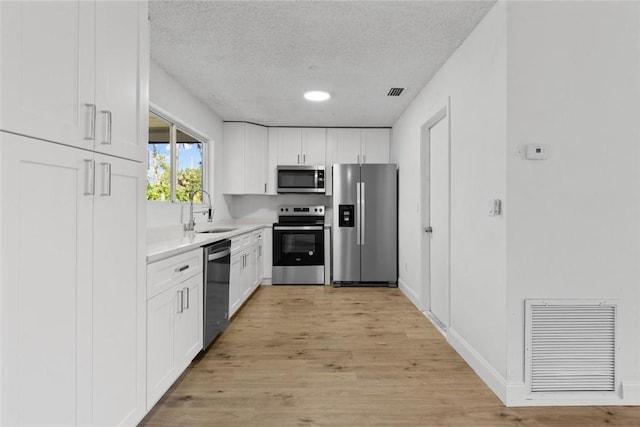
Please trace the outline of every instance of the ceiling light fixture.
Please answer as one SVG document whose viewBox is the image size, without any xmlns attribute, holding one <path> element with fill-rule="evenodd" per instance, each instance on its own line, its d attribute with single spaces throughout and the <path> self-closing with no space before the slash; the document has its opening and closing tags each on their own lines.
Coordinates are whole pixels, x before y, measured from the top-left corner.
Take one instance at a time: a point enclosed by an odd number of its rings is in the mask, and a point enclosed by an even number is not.
<svg viewBox="0 0 640 427">
<path fill-rule="evenodd" d="M 309 91 L 305 93 L 304 94 L 304 98 L 310 101 L 316 101 L 316 102 L 329 100 L 328 99 L 330 98 L 330 94 L 326 92 L 322 91 Z"/>
</svg>

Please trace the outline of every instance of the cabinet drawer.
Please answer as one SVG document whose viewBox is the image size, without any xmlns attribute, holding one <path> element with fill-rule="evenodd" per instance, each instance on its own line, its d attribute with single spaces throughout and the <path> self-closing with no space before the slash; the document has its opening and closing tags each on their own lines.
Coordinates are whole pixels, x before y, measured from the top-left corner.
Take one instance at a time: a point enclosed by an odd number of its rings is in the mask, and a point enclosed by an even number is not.
<svg viewBox="0 0 640 427">
<path fill-rule="evenodd" d="M 147 266 L 147 298 L 151 298 L 168 289 L 172 286 L 193 276 L 203 270 L 203 253 L 201 247 L 189 252 L 183 253 L 170 258 L 158 261 Z"/>
<path fill-rule="evenodd" d="M 231 253 L 233 254 L 237 252 L 241 251 L 250 246 L 252 234 L 251 233 L 247 233 L 232 238 L 231 245 Z"/>
<path fill-rule="evenodd" d="M 259 244 L 262 242 L 263 238 L 263 229 L 259 229 L 261 230 L 257 230 L 252 233 L 252 239 L 251 243 L 254 244 Z"/>
</svg>

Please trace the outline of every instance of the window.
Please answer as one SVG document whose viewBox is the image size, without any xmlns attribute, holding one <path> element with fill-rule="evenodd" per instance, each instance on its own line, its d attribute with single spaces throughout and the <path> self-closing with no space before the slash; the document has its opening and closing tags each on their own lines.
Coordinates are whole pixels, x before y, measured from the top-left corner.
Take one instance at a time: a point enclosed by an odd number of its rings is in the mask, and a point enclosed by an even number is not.
<svg viewBox="0 0 640 427">
<path fill-rule="evenodd" d="M 186 130 L 151 112 L 149 118 L 148 166 L 147 181 L 147 200 L 179 202 L 189 202 L 192 193 L 194 202 L 202 202 L 202 193 L 196 190 L 206 190 L 205 181 L 206 173 L 206 144 L 199 138 L 193 136 Z"/>
</svg>

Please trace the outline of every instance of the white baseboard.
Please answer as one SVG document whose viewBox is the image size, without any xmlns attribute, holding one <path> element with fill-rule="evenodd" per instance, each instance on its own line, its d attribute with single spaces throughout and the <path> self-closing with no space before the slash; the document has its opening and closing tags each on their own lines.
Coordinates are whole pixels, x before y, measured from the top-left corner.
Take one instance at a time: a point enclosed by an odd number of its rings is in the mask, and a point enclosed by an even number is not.
<svg viewBox="0 0 640 427">
<path fill-rule="evenodd" d="M 620 393 L 612 393 L 608 394 L 604 393 L 600 396 L 595 395 L 591 393 L 582 396 L 574 394 L 570 396 L 561 396 L 557 395 L 542 397 L 531 397 L 528 393 L 524 383 L 515 383 L 507 385 L 507 397 L 506 406 L 511 407 L 554 406 L 612 406 L 631 405 L 635 406 L 640 404 L 640 383 L 622 382 L 620 389 Z"/>
<path fill-rule="evenodd" d="M 420 306 L 420 299 L 419 294 L 414 291 L 402 278 L 399 278 L 398 283 L 399 288 L 416 307 L 421 311 L 422 309 Z"/>
<path fill-rule="evenodd" d="M 502 402 L 506 404 L 507 391 L 506 382 L 502 376 L 463 338 L 450 326 L 447 331 L 447 339 L 450 344 L 466 362 L 476 373 Z"/>
</svg>

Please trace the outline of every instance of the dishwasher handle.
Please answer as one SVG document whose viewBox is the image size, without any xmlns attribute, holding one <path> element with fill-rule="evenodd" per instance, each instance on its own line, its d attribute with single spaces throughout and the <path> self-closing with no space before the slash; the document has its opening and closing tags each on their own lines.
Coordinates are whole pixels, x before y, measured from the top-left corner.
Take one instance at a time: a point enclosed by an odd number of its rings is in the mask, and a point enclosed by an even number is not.
<svg viewBox="0 0 640 427">
<path fill-rule="evenodd" d="M 209 262 L 210 261 L 213 261 L 224 257 L 230 254 L 231 250 L 230 249 L 226 249 L 226 250 L 219 252 L 215 252 L 211 254 L 209 254 L 207 258 Z"/>
</svg>

